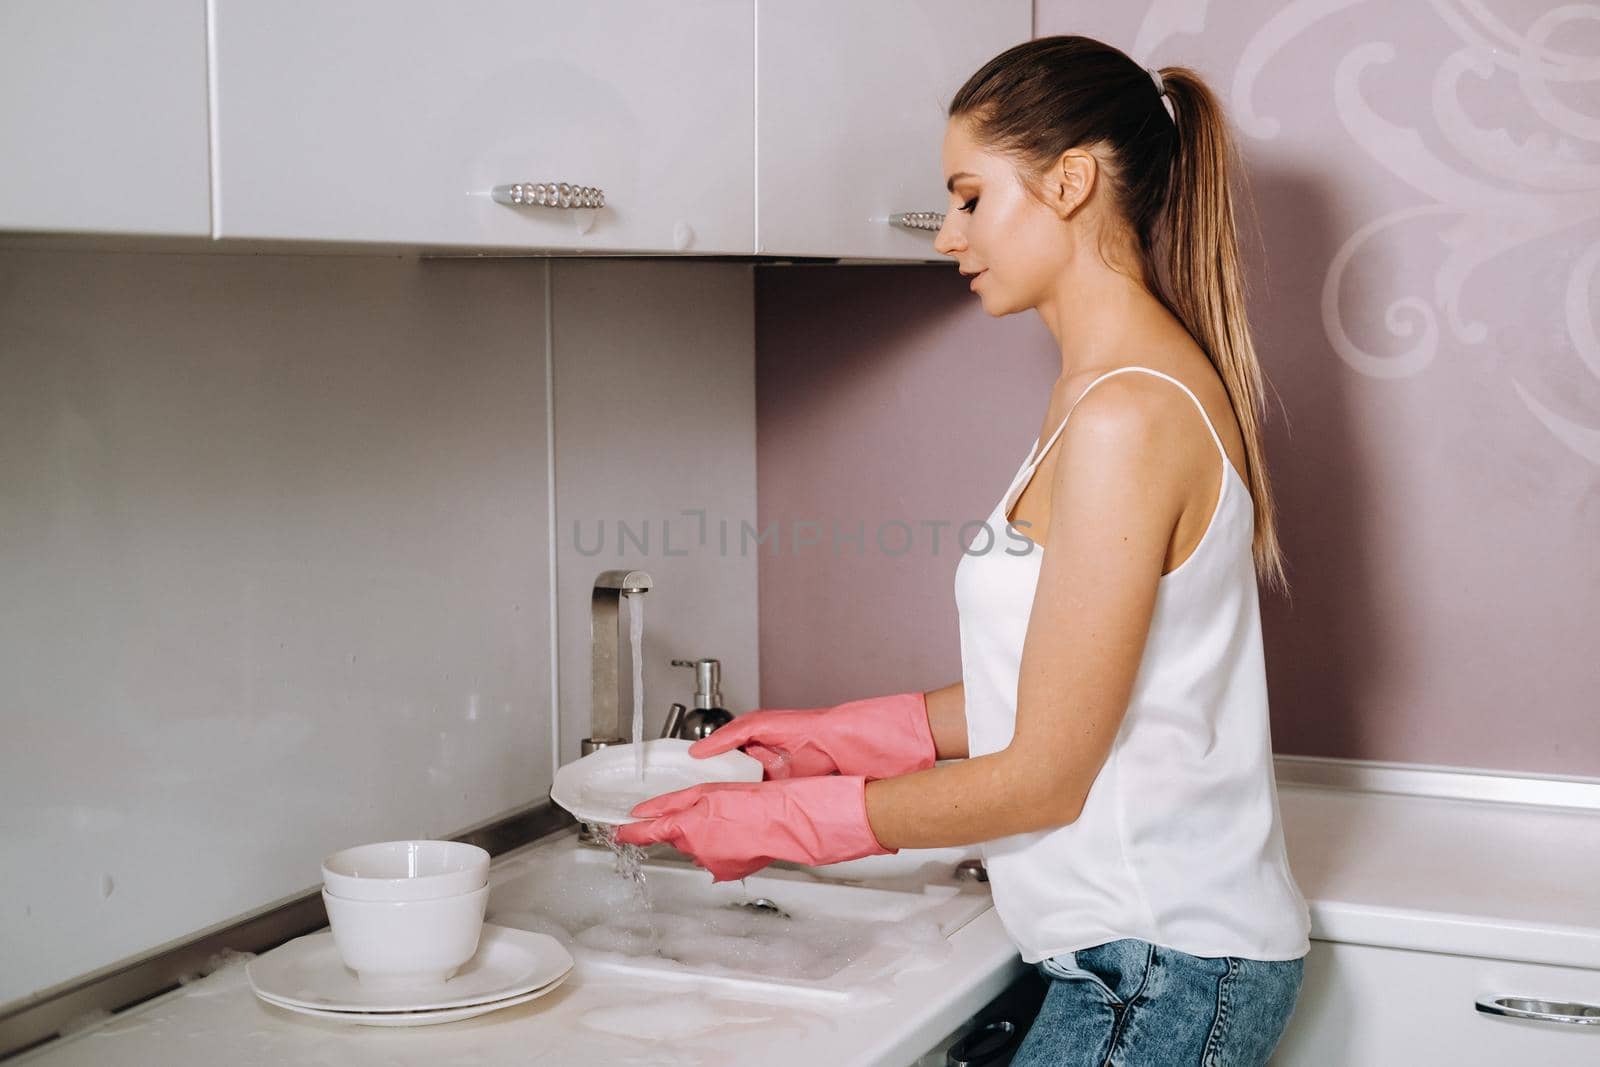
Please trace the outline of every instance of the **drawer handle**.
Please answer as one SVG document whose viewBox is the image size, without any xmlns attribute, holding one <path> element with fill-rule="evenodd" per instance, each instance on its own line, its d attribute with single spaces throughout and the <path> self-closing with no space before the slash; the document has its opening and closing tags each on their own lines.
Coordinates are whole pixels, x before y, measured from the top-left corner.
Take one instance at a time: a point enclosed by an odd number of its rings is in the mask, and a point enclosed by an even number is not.
<svg viewBox="0 0 1600 1067">
<path fill-rule="evenodd" d="M 1500 996 L 1476 1001 L 1476 1009 L 1480 1013 L 1527 1019 L 1536 1021 L 1580 1025 L 1600 1025 L 1600 1005 L 1571 1002 L 1556 1002 L 1527 998 Z"/>
<path fill-rule="evenodd" d="M 887 220 L 890 224 L 913 230 L 936 231 L 942 228 L 945 217 L 944 213 L 934 212 L 904 212 L 891 215 Z"/>
<path fill-rule="evenodd" d="M 491 192 L 493 200 L 499 203 L 516 206 L 540 206 L 560 208 L 599 208 L 605 206 L 605 196 L 602 189 L 563 182 L 526 182 L 494 187 Z"/>
</svg>

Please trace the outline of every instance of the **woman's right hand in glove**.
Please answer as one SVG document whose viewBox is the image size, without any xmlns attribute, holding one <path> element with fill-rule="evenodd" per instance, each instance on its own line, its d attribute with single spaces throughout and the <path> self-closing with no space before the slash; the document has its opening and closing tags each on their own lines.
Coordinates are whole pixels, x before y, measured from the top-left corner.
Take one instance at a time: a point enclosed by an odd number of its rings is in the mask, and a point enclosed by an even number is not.
<svg viewBox="0 0 1600 1067">
<path fill-rule="evenodd" d="M 936 753 L 923 691 L 856 700 L 831 707 L 789 710 L 771 709 L 746 712 L 693 744 L 688 752 L 699 759 L 740 748 L 763 764 L 765 780 L 833 774 L 874 778 L 893 777 L 934 766 Z"/>
</svg>

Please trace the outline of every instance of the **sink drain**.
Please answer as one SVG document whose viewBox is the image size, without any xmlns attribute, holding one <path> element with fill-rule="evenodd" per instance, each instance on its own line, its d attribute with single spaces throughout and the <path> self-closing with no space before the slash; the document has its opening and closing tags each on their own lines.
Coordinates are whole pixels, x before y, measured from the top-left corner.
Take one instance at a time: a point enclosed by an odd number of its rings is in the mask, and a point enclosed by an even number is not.
<svg viewBox="0 0 1600 1067">
<path fill-rule="evenodd" d="M 787 919 L 793 917 L 768 898 L 762 897 L 754 900 L 729 904 L 728 907 L 774 915 Z"/>
</svg>

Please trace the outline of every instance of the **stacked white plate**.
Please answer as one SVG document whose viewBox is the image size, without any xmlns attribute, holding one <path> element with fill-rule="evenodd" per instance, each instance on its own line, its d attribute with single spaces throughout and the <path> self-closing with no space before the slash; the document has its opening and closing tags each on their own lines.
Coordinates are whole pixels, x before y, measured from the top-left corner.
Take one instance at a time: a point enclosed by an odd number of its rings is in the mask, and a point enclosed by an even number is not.
<svg viewBox="0 0 1600 1067">
<path fill-rule="evenodd" d="M 365 988 L 344 964 L 329 931 L 302 936 L 260 956 L 247 964 L 247 976 L 256 995 L 271 1004 L 296 1013 L 370 1026 L 419 1026 L 462 1020 L 536 999 L 562 985 L 575 963 L 561 942 L 545 934 L 484 923 L 476 954 L 446 981 L 415 988 Z"/>
</svg>

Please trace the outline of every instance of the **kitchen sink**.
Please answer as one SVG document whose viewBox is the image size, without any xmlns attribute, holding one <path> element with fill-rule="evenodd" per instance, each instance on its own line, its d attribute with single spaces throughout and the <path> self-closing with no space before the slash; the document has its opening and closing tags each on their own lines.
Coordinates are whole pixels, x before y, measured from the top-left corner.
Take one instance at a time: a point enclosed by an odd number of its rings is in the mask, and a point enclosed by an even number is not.
<svg viewBox="0 0 1600 1067">
<path fill-rule="evenodd" d="M 987 885 L 956 874 L 963 851 L 929 851 L 927 862 L 903 864 L 882 878 L 832 878 L 826 869 L 774 864 L 741 881 L 713 883 L 710 874 L 665 845 L 645 850 L 638 883 L 622 872 L 619 857 L 603 847 L 578 844 L 576 832 L 538 843 L 497 863 L 491 874 L 487 921 L 547 933 L 566 944 L 582 973 L 702 985 L 744 997 L 852 1005 L 887 1000 L 894 975 L 939 964 L 950 952 L 946 938 L 993 905 Z"/>
</svg>

